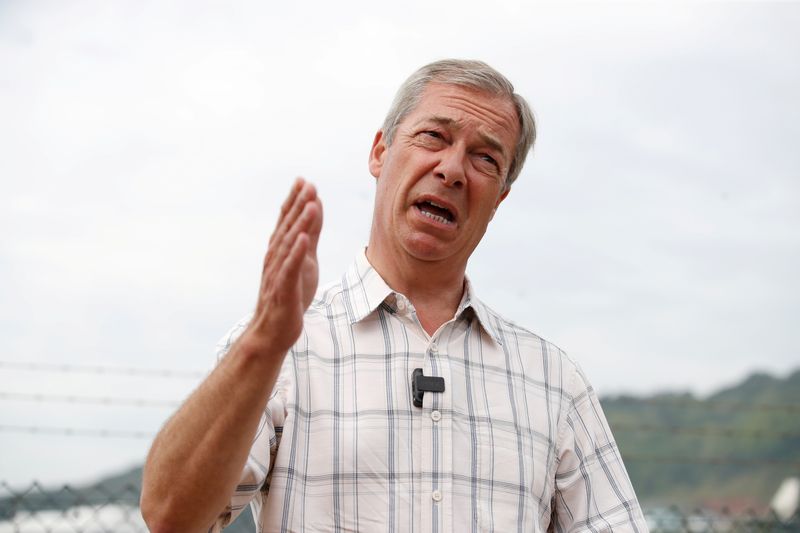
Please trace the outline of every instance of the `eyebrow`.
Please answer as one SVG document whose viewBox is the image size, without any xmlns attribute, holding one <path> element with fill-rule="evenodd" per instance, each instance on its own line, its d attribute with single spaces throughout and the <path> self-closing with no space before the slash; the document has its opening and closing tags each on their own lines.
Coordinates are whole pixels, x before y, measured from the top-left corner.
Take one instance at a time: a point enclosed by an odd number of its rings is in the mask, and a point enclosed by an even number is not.
<svg viewBox="0 0 800 533">
<path fill-rule="evenodd" d="M 506 154 L 502 144 L 495 137 L 483 132 L 477 132 L 483 142 L 492 149 L 502 154 L 504 158 L 508 159 L 508 154 Z M 432 122 L 444 126 L 458 127 L 457 121 L 449 117 L 437 116 L 430 116 L 432 117 L 427 117 L 421 120 L 418 124 L 421 124 L 427 122 Z"/>
</svg>

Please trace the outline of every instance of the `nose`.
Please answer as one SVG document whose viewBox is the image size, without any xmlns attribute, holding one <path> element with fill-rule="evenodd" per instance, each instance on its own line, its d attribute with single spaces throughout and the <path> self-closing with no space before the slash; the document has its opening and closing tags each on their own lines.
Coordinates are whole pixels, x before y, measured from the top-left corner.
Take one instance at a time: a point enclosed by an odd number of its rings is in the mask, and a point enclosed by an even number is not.
<svg viewBox="0 0 800 533">
<path fill-rule="evenodd" d="M 463 187 L 466 181 L 464 166 L 465 154 L 455 146 L 452 146 L 447 149 L 439 151 L 440 158 L 434 170 L 434 174 L 437 178 L 442 179 L 445 185 L 453 187 L 457 189 Z"/>
</svg>

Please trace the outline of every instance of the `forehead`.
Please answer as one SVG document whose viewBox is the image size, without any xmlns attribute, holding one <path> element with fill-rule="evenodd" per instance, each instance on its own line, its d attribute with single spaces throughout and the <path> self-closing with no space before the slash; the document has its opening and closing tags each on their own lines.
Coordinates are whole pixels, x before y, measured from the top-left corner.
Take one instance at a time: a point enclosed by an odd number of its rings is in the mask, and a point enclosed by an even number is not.
<svg viewBox="0 0 800 533">
<path fill-rule="evenodd" d="M 418 104 L 403 122 L 414 124 L 430 119 L 447 119 L 457 126 L 476 130 L 480 134 L 487 134 L 499 140 L 508 154 L 513 153 L 519 131 L 519 121 L 515 106 L 508 97 L 500 96 L 475 89 L 449 84 L 431 83 L 424 90 Z"/>
</svg>

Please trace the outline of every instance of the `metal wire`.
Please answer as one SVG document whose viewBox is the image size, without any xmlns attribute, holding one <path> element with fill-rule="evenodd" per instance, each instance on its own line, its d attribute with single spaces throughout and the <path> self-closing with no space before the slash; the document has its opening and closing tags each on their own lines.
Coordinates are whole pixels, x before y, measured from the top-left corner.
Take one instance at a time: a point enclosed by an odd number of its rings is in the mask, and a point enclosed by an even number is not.
<svg viewBox="0 0 800 533">
<path fill-rule="evenodd" d="M 10 425 L 0 425 L 0 432 L 8 432 L 57 435 L 81 437 L 112 438 L 151 439 L 155 436 L 154 432 L 123 430 L 82 428 L 58 427 L 36 426 Z"/>
<path fill-rule="evenodd" d="M 800 433 L 762 429 L 744 429 L 732 427 L 705 426 L 701 427 L 692 427 L 671 425 L 651 424 L 629 424 L 609 420 L 610 427 L 616 432 L 652 432 L 685 435 L 707 436 L 712 435 L 734 437 L 767 438 L 794 439 L 800 439 Z"/>
<path fill-rule="evenodd" d="M 173 400 L 156 400 L 141 398 L 100 397 L 69 395 L 54 395 L 33 393 L 0 392 L 0 400 L 23 401 L 28 401 L 42 403 L 60 403 L 87 404 L 107 406 L 113 406 L 124 405 L 138 407 L 176 407 L 181 403 Z"/>
<path fill-rule="evenodd" d="M 205 376 L 204 372 L 167 369 L 155 369 L 124 367 L 115 367 L 95 365 L 81 365 L 6 361 L 0 361 L 0 369 L 6 369 L 39 372 L 68 373 L 82 373 L 112 375 L 137 376 L 164 378 L 176 378 L 197 379 Z"/>
<path fill-rule="evenodd" d="M 701 400 L 694 398 L 645 398 L 622 396 L 618 397 L 601 398 L 601 404 L 631 404 L 640 405 L 644 404 L 651 405 L 667 406 L 705 410 L 715 410 L 732 412 L 747 411 L 764 411 L 768 412 L 781 411 L 792 413 L 800 413 L 800 404 L 745 403 L 741 402 L 730 402 L 718 400 Z"/>
<path fill-rule="evenodd" d="M 751 459 L 722 457 L 669 456 L 653 456 L 641 454 L 629 454 L 625 453 L 622 459 L 627 463 L 632 462 L 667 464 L 673 465 L 682 464 L 690 464 L 716 466 L 734 465 L 743 466 L 761 466 L 765 465 L 778 466 L 786 466 L 796 469 L 800 468 L 800 462 L 788 460 L 783 460 L 764 458 Z"/>
</svg>

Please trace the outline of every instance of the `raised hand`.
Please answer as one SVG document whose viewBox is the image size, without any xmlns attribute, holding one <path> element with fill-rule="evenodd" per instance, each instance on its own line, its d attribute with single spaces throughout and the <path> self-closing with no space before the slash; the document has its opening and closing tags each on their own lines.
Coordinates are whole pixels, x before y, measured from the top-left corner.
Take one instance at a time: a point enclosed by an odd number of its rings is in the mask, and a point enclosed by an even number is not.
<svg viewBox="0 0 800 533">
<path fill-rule="evenodd" d="M 270 239 L 268 250 L 264 259 L 260 289 L 254 316 L 242 339 L 250 348 L 268 355 L 285 354 L 302 332 L 303 314 L 310 304 L 317 288 L 319 271 L 316 251 L 322 224 L 322 205 L 312 184 L 298 177 L 283 205 L 275 230 Z"/>
<path fill-rule="evenodd" d="M 284 204 L 264 260 L 259 296 L 254 316 L 246 330 L 220 363 L 163 427 L 153 444 L 145 466 L 141 504 L 142 512 L 151 531 L 207 531 L 229 500 L 239 480 L 267 401 L 274 386 L 284 357 L 302 331 L 303 315 L 310 304 L 318 283 L 317 245 L 322 223 L 322 206 L 313 185 L 298 178 Z"/>
</svg>

